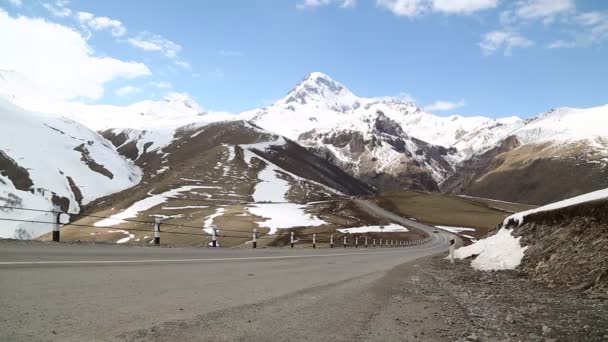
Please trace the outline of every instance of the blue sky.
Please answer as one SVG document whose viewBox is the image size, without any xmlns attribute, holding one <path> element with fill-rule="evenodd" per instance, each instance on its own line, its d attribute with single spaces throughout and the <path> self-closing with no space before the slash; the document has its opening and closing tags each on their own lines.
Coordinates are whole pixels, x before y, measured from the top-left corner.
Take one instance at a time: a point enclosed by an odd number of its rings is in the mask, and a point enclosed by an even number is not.
<svg viewBox="0 0 608 342">
<path fill-rule="evenodd" d="M 45 24 L 56 23 L 80 35 L 88 50 L 78 61 L 95 58 L 94 65 L 109 57 L 115 64 L 85 78 L 93 78 L 99 89 L 79 93 L 80 86 L 57 95 L 68 101 L 124 105 L 145 99 L 156 99 L 171 91 L 190 93 L 203 107 L 212 110 L 237 112 L 263 106 L 281 97 L 309 72 L 321 71 L 347 86 L 357 95 L 370 97 L 379 96 L 412 97 L 418 105 L 440 114 L 485 115 L 495 117 L 512 115 L 529 116 L 559 106 L 589 107 L 608 103 L 608 1 L 574 0 L 290 0 L 156 1 L 0 0 L 0 6 L 8 15 L 1 20 L 26 25 L 40 17 Z M 22 46 L 17 46 L 13 59 L 0 60 L 0 67 L 18 71 L 29 68 L 18 55 Z M 39 39 L 62 39 L 61 33 L 46 37 L 42 31 Z M 74 84 L 84 83 L 73 74 Z"/>
</svg>

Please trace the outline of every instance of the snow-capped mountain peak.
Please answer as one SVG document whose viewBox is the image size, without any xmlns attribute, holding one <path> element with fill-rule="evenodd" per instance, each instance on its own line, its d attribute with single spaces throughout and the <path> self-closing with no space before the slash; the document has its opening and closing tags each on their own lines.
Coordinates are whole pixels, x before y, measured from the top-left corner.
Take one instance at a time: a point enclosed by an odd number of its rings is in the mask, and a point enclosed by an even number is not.
<svg viewBox="0 0 608 342">
<path fill-rule="evenodd" d="M 358 108 L 361 104 L 360 99 L 342 84 L 334 80 L 330 77 L 320 72 L 313 72 L 304 77 L 279 103 L 293 110 L 298 106 L 313 106 L 319 108 L 326 108 L 340 112 L 344 112 Z"/>
<path fill-rule="evenodd" d="M 181 112 L 186 112 L 195 113 L 199 115 L 205 113 L 204 109 L 189 95 L 185 93 L 181 93 L 173 92 L 163 97 L 161 101 L 166 103 L 173 108 Z"/>
</svg>

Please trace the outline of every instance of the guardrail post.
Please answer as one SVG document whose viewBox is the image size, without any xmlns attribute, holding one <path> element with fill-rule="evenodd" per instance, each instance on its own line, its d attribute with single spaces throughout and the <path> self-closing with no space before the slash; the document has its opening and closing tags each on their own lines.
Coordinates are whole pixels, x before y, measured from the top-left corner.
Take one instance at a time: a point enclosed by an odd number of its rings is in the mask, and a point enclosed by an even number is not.
<svg viewBox="0 0 608 342">
<path fill-rule="evenodd" d="M 159 245 L 160 243 L 160 218 L 155 218 L 155 224 L 154 239 L 154 243 L 155 245 Z"/>
<path fill-rule="evenodd" d="M 373 238 L 373 248 L 377 247 L 376 246 L 376 240 L 377 239 Z"/>
<path fill-rule="evenodd" d="M 62 224 L 61 222 L 61 218 L 62 212 L 58 212 L 56 216 L 56 221 L 53 226 L 52 239 L 55 242 L 60 242 L 60 229 Z"/>
<path fill-rule="evenodd" d="M 358 236 L 356 236 L 355 239 L 355 248 L 358 248 Z"/>
<path fill-rule="evenodd" d="M 450 264 L 454 264 L 454 257 L 455 245 L 455 241 L 452 237 L 450 240 L 449 253 Z"/>
<path fill-rule="evenodd" d="M 346 243 L 347 245 L 347 239 L 346 234 L 343 238 L 343 245 L 345 249 L 347 247 Z"/>
<path fill-rule="evenodd" d="M 257 229 L 255 228 L 253 229 L 252 242 L 252 246 L 254 249 L 257 248 Z"/>
<path fill-rule="evenodd" d="M 217 229 L 214 227 L 212 227 L 212 247 L 217 247 Z"/>
<path fill-rule="evenodd" d="M 332 233 L 330 236 L 330 248 L 334 248 L 334 244 L 333 235 Z"/>
<path fill-rule="evenodd" d="M 291 248 L 294 248 L 294 233 L 292 230 L 290 240 L 290 244 Z"/>
<path fill-rule="evenodd" d="M 317 248 L 316 247 L 316 234 L 313 234 L 313 249 Z"/>
<path fill-rule="evenodd" d="M 368 239 L 369 238 L 365 237 L 365 248 L 368 248 Z"/>
<path fill-rule="evenodd" d="M 382 247 L 382 244 L 383 240 L 381 239 L 379 239 L 379 246 Z"/>
</svg>

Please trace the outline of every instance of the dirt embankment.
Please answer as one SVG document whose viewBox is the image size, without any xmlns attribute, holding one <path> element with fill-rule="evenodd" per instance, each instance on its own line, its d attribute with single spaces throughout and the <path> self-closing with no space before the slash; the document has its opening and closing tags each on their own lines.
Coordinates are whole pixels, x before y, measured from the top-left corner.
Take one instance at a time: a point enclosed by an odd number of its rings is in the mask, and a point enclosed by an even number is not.
<svg viewBox="0 0 608 342">
<path fill-rule="evenodd" d="M 585 203 L 558 210 L 537 213 L 526 217 L 524 224 L 514 230 L 514 235 L 522 236 L 521 244 L 528 247 L 521 265 L 521 269 L 533 278 L 541 281 L 553 287 L 562 287 L 586 291 L 595 296 L 599 296 L 608 299 L 608 200 Z"/>
</svg>

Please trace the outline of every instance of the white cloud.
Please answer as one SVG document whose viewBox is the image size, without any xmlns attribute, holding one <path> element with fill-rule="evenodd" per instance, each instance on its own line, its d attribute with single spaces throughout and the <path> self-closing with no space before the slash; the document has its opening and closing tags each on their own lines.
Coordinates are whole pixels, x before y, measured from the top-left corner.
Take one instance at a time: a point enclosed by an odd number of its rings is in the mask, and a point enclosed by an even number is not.
<svg viewBox="0 0 608 342">
<path fill-rule="evenodd" d="M 53 3 L 43 3 L 43 7 L 49 11 L 52 14 L 58 17 L 65 17 L 69 16 L 73 13 L 72 12 L 67 6 L 70 2 L 67 0 L 58 0 Z"/>
<path fill-rule="evenodd" d="M 554 41 L 548 45 L 548 48 L 554 49 L 557 48 L 570 48 L 583 47 L 602 43 L 608 40 L 608 12 L 593 11 L 591 12 L 585 12 L 577 15 L 572 18 L 572 22 L 577 26 L 571 31 L 571 39 L 566 40 L 562 39 Z"/>
<path fill-rule="evenodd" d="M 22 0 L 9 0 L 9 3 L 12 3 L 10 4 L 16 7 L 21 7 L 23 3 Z"/>
<path fill-rule="evenodd" d="M 498 0 L 376 0 L 377 6 L 388 9 L 396 15 L 412 17 L 424 14 L 430 12 L 439 12 L 447 14 L 462 14 L 467 15 L 479 11 L 494 8 L 498 5 Z"/>
<path fill-rule="evenodd" d="M 173 42 L 159 35 L 147 32 L 143 32 L 135 37 L 129 38 L 128 42 L 132 45 L 146 51 L 158 51 L 162 53 L 169 58 L 176 58 L 182 48 L 179 44 Z"/>
<path fill-rule="evenodd" d="M 393 101 L 406 102 L 410 102 L 415 103 L 415 99 L 414 98 L 411 94 L 404 92 L 400 92 L 400 93 L 394 96 L 386 96 L 376 97 L 375 99 L 382 101 Z"/>
<path fill-rule="evenodd" d="M 494 8 L 498 6 L 498 0 L 433 0 L 433 10 L 441 12 L 455 14 L 470 14 L 478 11 L 483 10 Z"/>
<path fill-rule="evenodd" d="M 142 89 L 132 86 L 125 86 L 116 90 L 116 95 L 121 96 L 123 97 L 142 92 Z"/>
<path fill-rule="evenodd" d="M 376 3 L 377 6 L 387 9 L 395 14 L 395 15 L 413 17 L 427 12 L 430 8 L 428 1 L 424 0 L 377 0 Z"/>
<path fill-rule="evenodd" d="M 517 15 L 525 19 L 544 19 L 546 23 L 552 21 L 554 16 L 574 10 L 574 0 L 525 0 L 523 1 L 519 1 L 517 5 L 518 7 L 516 11 Z"/>
<path fill-rule="evenodd" d="M 569 41 L 560 39 L 552 42 L 546 46 L 550 49 L 565 48 L 574 48 L 578 46 L 578 43 L 575 41 Z"/>
<path fill-rule="evenodd" d="M 80 23 L 84 26 L 96 31 L 109 30 L 113 36 L 118 37 L 124 36 L 128 32 L 124 25 L 120 21 L 106 17 L 98 17 L 91 13 L 87 12 L 78 12 L 76 17 Z"/>
<path fill-rule="evenodd" d="M 0 45 L 2 49 L 0 56 L 0 69 L 10 70 L 19 75 L 19 81 L 11 85 L 11 90 L 16 97 L 26 97 L 41 102 L 43 98 L 64 101 L 80 98 L 98 99 L 103 96 L 105 83 L 117 79 L 130 79 L 151 74 L 146 65 L 138 62 L 124 61 L 115 58 L 97 56 L 82 34 L 69 27 L 50 22 L 44 19 L 21 16 L 14 18 L 0 9 L 0 32 L 11 32 L 11 34 L 0 34 Z"/>
<path fill-rule="evenodd" d="M 295 6 L 299 9 L 306 9 L 313 8 L 330 5 L 334 3 L 338 5 L 342 8 L 353 8 L 356 4 L 356 0 L 304 0 Z"/>
<path fill-rule="evenodd" d="M 429 111 L 447 111 L 463 107 L 466 105 L 464 99 L 462 99 L 456 102 L 446 101 L 441 101 L 443 100 L 436 101 L 429 105 L 425 106 L 424 110 Z"/>
<path fill-rule="evenodd" d="M 160 81 L 158 82 L 150 82 L 149 84 L 159 89 L 167 89 L 172 88 L 172 84 L 170 82 Z"/>
<path fill-rule="evenodd" d="M 175 65 L 176 65 L 185 69 L 191 69 L 191 67 L 190 63 L 187 62 L 182 60 L 176 60 L 174 61 Z"/>
<path fill-rule="evenodd" d="M 485 34 L 479 45 L 485 55 L 489 55 L 493 54 L 499 50 L 504 50 L 504 55 L 511 55 L 513 48 L 524 48 L 532 46 L 534 43 L 530 40 L 514 32 L 504 31 L 493 31 Z"/>
</svg>

